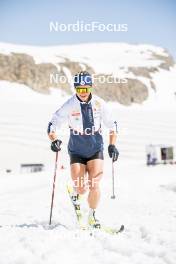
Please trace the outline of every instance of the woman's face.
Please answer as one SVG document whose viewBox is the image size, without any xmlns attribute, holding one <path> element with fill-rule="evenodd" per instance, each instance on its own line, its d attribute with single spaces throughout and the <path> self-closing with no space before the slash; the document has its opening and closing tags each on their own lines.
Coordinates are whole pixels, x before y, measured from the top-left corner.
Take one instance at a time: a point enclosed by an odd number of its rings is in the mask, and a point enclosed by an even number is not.
<svg viewBox="0 0 176 264">
<path fill-rule="evenodd" d="M 86 102 L 88 99 L 90 95 L 91 91 L 90 92 L 91 88 L 90 86 L 85 86 L 83 87 L 77 87 L 76 89 L 76 93 L 77 95 L 81 100 Z"/>
</svg>

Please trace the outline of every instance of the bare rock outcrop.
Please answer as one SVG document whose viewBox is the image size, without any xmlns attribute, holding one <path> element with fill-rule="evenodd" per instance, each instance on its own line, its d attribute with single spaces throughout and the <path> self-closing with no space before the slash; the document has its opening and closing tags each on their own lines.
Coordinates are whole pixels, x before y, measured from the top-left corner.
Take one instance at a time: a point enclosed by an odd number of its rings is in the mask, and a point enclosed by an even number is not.
<svg viewBox="0 0 176 264">
<path fill-rule="evenodd" d="M 141 103 L 147 99 L 148 95 L 148 88 L 140 81 L 136 79 L 127 79 L 126 83 L 118 82 L 107 85 L 107 83 L 102 83 L 100 86 L 97 82 L 94 89 L 96 94 L 104 98 L 105 100 L 110 101 L 117 101 L 122 104 L 126 105 L 130 105 L 133 103 Z"/>
<path fill-rule="evenodd" d="M 43 63 L 37 64 L 32 56 L 22 53 L 17 53 L 13 52 L 9 54 L 0 54 L 0 79 L 27 85 L 36 91 L 43 93 L 49 93 L 51 87 L 61 89 L 70 94 L 72 93 L 71 88 L 71 82 L 68 77 L 68 73 L 73 76 L 77 72 L 81 70 L 86 70 L 93 74 L 101 74 L 94 71 L 94 70 L 88 63 L 75 61 L 65 57 L 58 57 L 58 61 L 63 61 L 54 64 L 52 63 Z M 160 69 L 168 70 L 175 64 L 173 59 L 167 52 L 166 56 L 157 54 L 153 52 L 151 55 L 151 60 L 156 60 L 160 62 L 159 66 L 143 67 L 145 66 L 137 67 L 132 66 L 127 68 L 128 73 L 133 73 L 134 78 L 126 78 L 127 82 L 101 83 L 95 81 L 95 93 L 106 100 L 116 101 L 127 106 L 133 103 L 141 103 L 148 99 L 148 87 L 137 77 L 144 77 L 148 79 L 152 88 L 156 91 L 155 85 L 152 79 L 152 75 Z M 51 75 L 65 76 L 65 82 L 60 82 L 62 81 L 51 82 Z M 101 73 L 105 78 L 109 76 L 104 73 Z"/>
</svg>

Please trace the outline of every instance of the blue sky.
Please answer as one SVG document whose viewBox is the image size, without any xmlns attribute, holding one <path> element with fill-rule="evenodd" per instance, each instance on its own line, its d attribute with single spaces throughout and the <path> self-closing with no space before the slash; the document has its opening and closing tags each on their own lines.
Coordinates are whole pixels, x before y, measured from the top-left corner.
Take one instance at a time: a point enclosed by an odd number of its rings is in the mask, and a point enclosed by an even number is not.
<svg viewBox="0 0 176 264">
<path fill-rule="evenodd" d="M 172 0 L 150 0 L 146 1 L 132 0 L 101 0 L 77 1 L 65 0 L 61 1 L 57 0 L 32 0 L 28 1 L 22 0 L 0 0 L 0 41 L 22 44 L 39 45 L 47 45 L 68 44 L 88 42 L 114 42 L 145 43 L 159 45 L 169 50 L 172 55 L 176 58 L 176 1 Z M 88 23 L 95 21 L 106 24 L 110 23 L 119 24 L 128 24 L 128 32 L 68 32 L 49 32 L 49 25 L 50 21 L 56 21 L 59 23 L 75 23 L 79 20 Z"/>
</svg>

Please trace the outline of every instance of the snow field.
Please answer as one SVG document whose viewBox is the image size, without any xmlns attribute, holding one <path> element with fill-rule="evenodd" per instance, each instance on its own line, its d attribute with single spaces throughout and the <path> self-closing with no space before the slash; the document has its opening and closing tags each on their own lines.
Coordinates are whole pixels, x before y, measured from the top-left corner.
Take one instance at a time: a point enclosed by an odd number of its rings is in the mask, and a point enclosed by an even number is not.
<svg viewBox="0 0 176 264">
<path fill-rule="evenodd" d="M 119 133 L 118 146 L 120 153 L 119 161 L 115 165 L 116 200 L 111 200 L 111 162 L 107 155 L 107 137 L 105 141 L 105 154 L 104 177 L 101 183 L 102 196 L 98 211 L 99 218 L 104 225 L 118 227 L 124 223 L 125 231 L 117 237 L 99 233 L 92 237 L 86 232 L 81 232 L 77 229 L 74 214 L 66 189 L 66 185 L 69 180 L 69 161 L 66 148 L 67 137 L 62 135 L 63 149 L 59 158 L 59 166 L 64 164 L 65 170 L 58 169 L 52 227 L 48 226 L 55 156 L 51 151 L 46 133 L 47 124 L 51 115 L 66 98 L 58 96 L 41 96 L 31 91 L 25 91 L 22 97 L 9 96 L 14 90 L 14 96 L 17 91 L 17 85 L 2 82 L 0 88 L 4 95 L 0 97 L 0 178 L 0 264 L 55 264 L 60 262 L 64 263 L 127 264 L 175 264 L 176 258 L 176 201 L 175 197 L 176 175 L 176 166 L 172 165 L 151 167 L 145 167 L 145 145 L 151 143 L 162 143 L 175 145 L 176 139 L 176 125 L 174 121 L 175 110 L 171 108 L 141 107 L 136 106 L 129 108 L 122 107 L 117 104 L 112 104 L 119 126 Z M 46 166 L 46 170 L 40 173 L 28 174 L 19 174 L 20 163 L 43 162 Z M 86 219 L 87 214 L 86 195 L 82 202 Z M 8 174 L 4 173 L 6 168 L 11 168 L 13 172 Z"/>
</svg>

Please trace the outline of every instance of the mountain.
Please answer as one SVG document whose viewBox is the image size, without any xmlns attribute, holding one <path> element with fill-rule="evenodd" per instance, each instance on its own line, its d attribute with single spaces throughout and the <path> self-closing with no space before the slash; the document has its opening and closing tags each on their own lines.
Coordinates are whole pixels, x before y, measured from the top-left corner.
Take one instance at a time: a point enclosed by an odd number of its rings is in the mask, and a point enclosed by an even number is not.
<svg viewBox="0 0 176 264">
<path fill-rule="evenodd" d="M 72 81 L 72 76 L 77 72 L 81 70 L 86 70 L 93 74 L 95 86 L 95 93 L 108 101 L 118 102 L 123 105 L 130 105 L 133 103 L 142 103 L 149 100 L 152 96 L 157 97 L 161 95 L 164 99 L 169 96 L 173 100 L 175 91 L 176 81 L 176 70 L 175 63 L 172 57 L 167 51 L 160 47 L 156 47 L 151 45 L 132 45 L 124 43 L 91 43 L 87 44 L 71 45 L 48 47 L 38 47 L 15 45 L 4 43 L 0 43 L 0 80 L 4 80 L 26 85 L 38 92 L 47 94 L 51 91 L 50 87 L 64 90 L 67 94 L 71 94 L 73 90 Z"/>
</svg>

